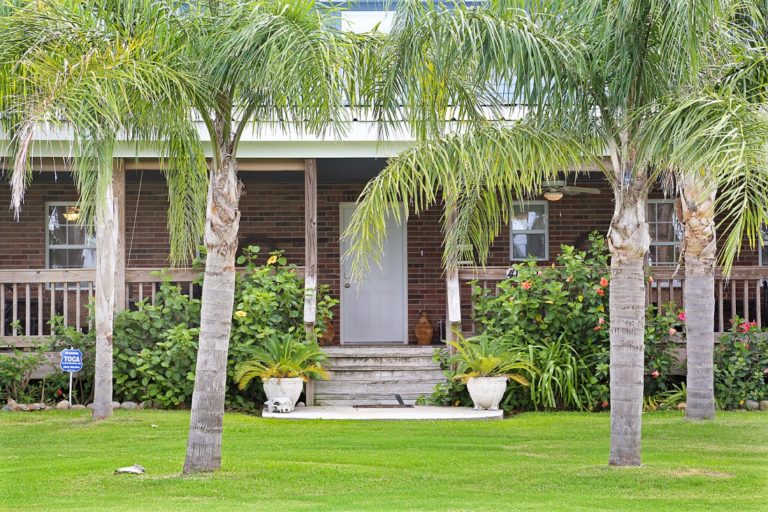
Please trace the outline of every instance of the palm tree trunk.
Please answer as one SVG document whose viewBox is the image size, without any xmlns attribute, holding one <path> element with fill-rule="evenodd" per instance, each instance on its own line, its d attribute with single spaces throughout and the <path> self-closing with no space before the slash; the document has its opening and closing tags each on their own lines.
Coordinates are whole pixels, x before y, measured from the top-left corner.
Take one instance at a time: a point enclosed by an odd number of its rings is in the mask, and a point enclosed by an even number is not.
<svg viewBox="0 0 768 512">
<path fill-rule="evenodd" d="M 640 466 L 641 420 L 643 395 L 645 303 L 644 261 L 649 245 L 649 235 L 646 220 L 647 193 L 643 180 L 635 177 L 627 189 L 620 184 L 616 185 L 616 206 L 608 238 L 611 255 L 610 310 L 610 394 L 611 416 L 611 445 L 609 464 L 619 466 Z"/>
<path fill-rule="evenodd" d="M 226 388 L 227 360 L 235 285 L 235 258 L 238 242 L 240 185 L 237 179 L 237 161 L 230 155 L 222 155 L 221 169 L 214 169 L 210 180 L 205 235 L 205 244 L 207 252 L 202 294 L 200 334 L 188 442 L 184 470 L 185 474 L 219 469 L 221 464 L 222 429 Z"/>
<path fill-rule="evenodd" d="M 714 287 L 714 274 L 716 258 L 716 229 L 714 217 L 716 190 L 700 177 L 687 175 L 683 180 L 680 192 L 680 216 L 685 228 L 684 241 L 685 274 L 684 291 L 686 318 L 687 362 L 687 396 L 686 418 L 694 420 L 714 419 L 715 405 L 713 383 L 714 317 L 715 306 Z"/>
<path fill-rule="evenodd" d="M 114 280 L 115 276 L 115 260 L 118 242 L 118 219 L 111 178 L 105 189 L 105 197 L 96 197 L 95 217 L 96 251 L 95 290 L 95 309 L 96 349 L 93 419 L 104 419 L 112 416 L 113 385 L 113 321 L 115 298 Z"/>
</svg>

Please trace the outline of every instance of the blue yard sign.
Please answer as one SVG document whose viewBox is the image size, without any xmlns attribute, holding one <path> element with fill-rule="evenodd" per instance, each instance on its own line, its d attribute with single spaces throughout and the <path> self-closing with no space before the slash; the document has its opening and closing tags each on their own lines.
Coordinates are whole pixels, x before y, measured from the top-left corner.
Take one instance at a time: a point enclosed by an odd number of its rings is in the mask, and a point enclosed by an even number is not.
<svg viewBox="0 0 768 512">
<path fill-rule="evenodd" d="M 62 370 L 69 373 L 69 403 L 71 407 L 72 401 L 71 395 L 72 393 L 72 373 L 80 371 L 83 367 L 83 353 L 78 349 L 69 348 L 61 351 L 61 355 L 60 366 Z"/>
<path fill-rule="evenodd" d="M 82 352 L 78 349 L 73 349 L 65 349 L 61 351 L 61 357 L 60 366 L 63 371 L 68 372 L 77 372 L 81 370 L 83 366 L 82 360 L 83 356 Z"/>
</svg>

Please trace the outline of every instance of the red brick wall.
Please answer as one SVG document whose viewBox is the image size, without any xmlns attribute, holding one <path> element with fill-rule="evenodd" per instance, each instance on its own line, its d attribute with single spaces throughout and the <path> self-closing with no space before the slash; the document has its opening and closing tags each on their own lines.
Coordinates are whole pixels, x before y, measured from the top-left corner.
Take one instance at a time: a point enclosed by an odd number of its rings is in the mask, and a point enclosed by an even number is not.
<svg viewBox="0 0 768 512">
<path fill-rule="evenodd" d="M 261 246 L 264 253 L 276 249 L 283 250 L 291 262 L 304 265 L 304 190 L 300 174 L 285 182 L 265 182 L 243 172 L 244 192 L 241 201 L 241 245 L 256 244 Z M 126 249 L 129 267 L 168 267 L 168 236 L 166 224 L 167 193 L 164 181 L 158 173 L 148 171 L 144 173 L 128 173 L 126 188 Z M 414 330 L 420 311 L 425 311 L 435 326 L 445 316 L 445 285 L 441 265 L 441 249 L 440 208 L 432 208 L 418 217 L 411 218 L 407 227 L 408 265 L 409 338 L 414 341 Z M 54 183 L 52 175 L 35 179 L 29 188 L 20 220 L 16 223 L 10 210 L 0 214 L 0 232 L 3 236 L 3 249 L 0 258 L 0 268 L 43 268 L 45 263 L 45 236 L 44 205 L 46 201 L 76 200 L 76 193 L 67 175 L 59 174 L 59 180 Z M 589 233 L 596 229 L 605 233 L 613 211 L 612 192 L 607 184 L 595 185 L 601 188 L 601 195 L 564 196 L 562 200 L 549 203 L 550 260 L 556 256 L 562 243 L 584 247 Z M 362 189 L 362 184 L 323 183 L 322 178 L 318 188 L 318 257 L 320 282 L 330 285 L 332 295 L 339 297 L 340 256 L 339 245 L 339 203 L 354 202 Z M 490 255 L 489 265 L 509 265 L 509 231 L 505 228 L 498 236 Z M 758 260 L 756 251 L 745 250 L 738 262 L 743 265 L 756 265 Z M 0 188 L 0 204 L 9 204 L 10 196 L 7 185 Z M 339 312 L 337 307 L 336 332 L 340 330 Z"/>
</svg>

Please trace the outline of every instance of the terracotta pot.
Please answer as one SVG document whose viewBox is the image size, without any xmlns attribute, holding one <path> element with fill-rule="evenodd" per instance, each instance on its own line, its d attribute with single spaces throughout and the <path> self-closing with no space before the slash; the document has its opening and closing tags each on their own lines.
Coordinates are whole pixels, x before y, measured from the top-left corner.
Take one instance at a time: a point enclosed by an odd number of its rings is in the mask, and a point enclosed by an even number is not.
<svg viewBox="0 0 768 512">
<path fill-rule="evenodd" d="M 415 327 L 415 335 L 419 345 L 431 345 L 434 333 L 434 329 L 431 323 L 427 317 L 426 312 L 422 311 L 421 316 Z"/>
</svg>

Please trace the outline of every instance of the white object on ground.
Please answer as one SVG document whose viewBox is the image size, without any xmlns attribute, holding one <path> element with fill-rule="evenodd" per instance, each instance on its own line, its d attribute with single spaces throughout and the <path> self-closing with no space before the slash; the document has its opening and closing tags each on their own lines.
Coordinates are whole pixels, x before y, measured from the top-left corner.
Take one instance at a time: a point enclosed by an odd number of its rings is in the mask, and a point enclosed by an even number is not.
<svg viewBox="0 0 768 512">
<path fill-rule="evenodd" d="M 116 474 L 143 474 L 145 471 L 144 467 L 138 464 L 134 464 L 134 465 L 116 469 L 114 472 Z"/>
</svg>

